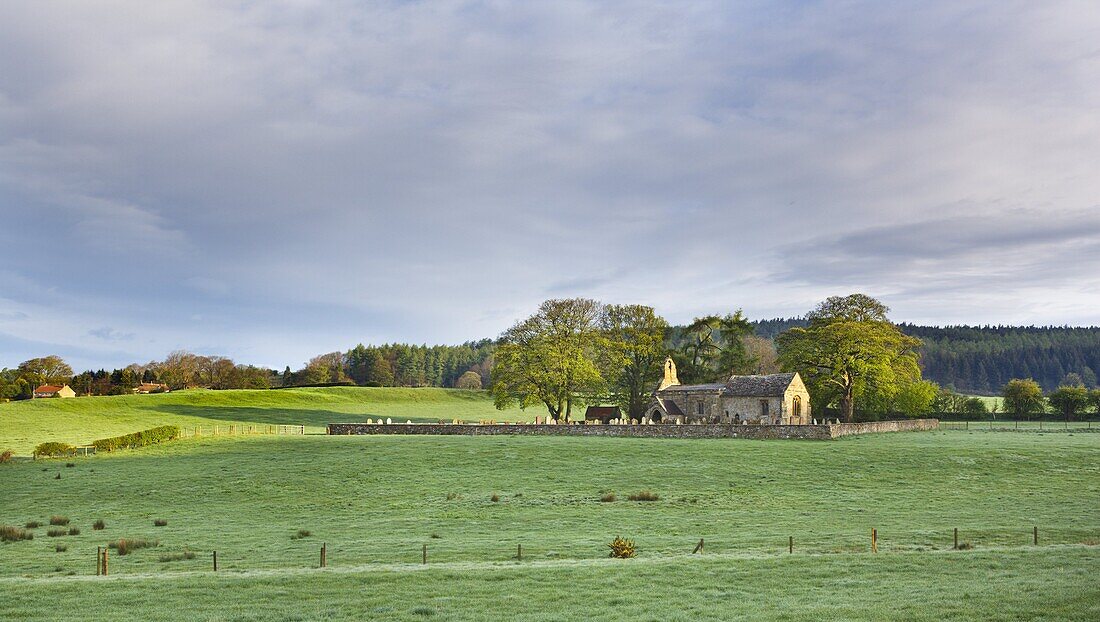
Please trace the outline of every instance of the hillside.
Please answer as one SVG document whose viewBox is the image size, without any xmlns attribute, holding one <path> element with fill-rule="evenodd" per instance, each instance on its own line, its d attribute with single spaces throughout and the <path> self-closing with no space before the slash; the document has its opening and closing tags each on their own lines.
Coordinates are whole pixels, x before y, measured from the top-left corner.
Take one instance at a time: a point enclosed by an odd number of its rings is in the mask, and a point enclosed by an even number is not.
<svg viewBox="0 0 1100 622">
<path fill-rule="evenodd" d="M 77 444 L 161 425 L 177 425 L 183 427 L 240 424 L 299 424 L 307 426 L 307 431 L 318 431 L 329 422 L 361 421 L 369 417 L 388 417 L 396 420 L 431 421 L 456 418 L 467 420 L 493 419 L 500 420 L 532 419 L 538 411 L 496 410 L 487 392 L 432 388 L 393 388 L 331 387 L 275 390 L 189 390 L 163 394 L 46 399 L 0 404 L 0 450 L 11 449 L 20 455 L 28 455 L 36 444 L 46 441 L 60 441 Z"/>
</svg>

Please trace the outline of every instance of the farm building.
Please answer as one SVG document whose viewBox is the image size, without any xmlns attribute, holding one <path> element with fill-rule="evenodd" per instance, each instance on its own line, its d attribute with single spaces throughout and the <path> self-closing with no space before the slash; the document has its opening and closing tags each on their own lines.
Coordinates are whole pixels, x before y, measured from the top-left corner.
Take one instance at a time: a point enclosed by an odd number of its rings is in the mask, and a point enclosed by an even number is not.
<svg viewBox="0 0 1100 622">
<path fill-rule="evenodd" d="M 665 363 L 663 379 L 645 416 L 654 423 L 669 423 L 679 421 L 686 423 L 704 422 L 717 423 L 752 423 L 797 425 L 810 423 L 810 395 L 798 373 L 786 373 L 762 375 L 733 375 L 724 383 L 682 385 L 677 381 L 675 363 L 669 358 Z"/>
<path fill-rule="evenodd" d="M 170 392 L 168 385 L 161 383 L 141 383 L 133 389 L 134 393 L 139 394 L 162 393 Z"/>
<path fill-rule="evenodd" d="M 72 398 L 76 396 L 75 391 L 67 385 L 42 385 L 34 389 L 33 398 L 50 398 L 54 397 L 65 398 Z"/>
</svg>

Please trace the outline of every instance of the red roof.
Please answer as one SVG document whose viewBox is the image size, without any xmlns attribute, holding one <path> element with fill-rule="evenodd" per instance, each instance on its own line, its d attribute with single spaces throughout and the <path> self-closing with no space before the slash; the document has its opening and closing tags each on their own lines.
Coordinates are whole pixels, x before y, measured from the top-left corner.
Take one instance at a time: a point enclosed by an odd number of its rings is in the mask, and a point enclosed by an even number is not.
<svg viewBox="0 0 1100 622">
<path fill-rule="evenodd" d="M 34 393 L 55 393 L 60 391 L 64 387 L 55 385 L 43 385 L 35 389 Z"/>
</svg>

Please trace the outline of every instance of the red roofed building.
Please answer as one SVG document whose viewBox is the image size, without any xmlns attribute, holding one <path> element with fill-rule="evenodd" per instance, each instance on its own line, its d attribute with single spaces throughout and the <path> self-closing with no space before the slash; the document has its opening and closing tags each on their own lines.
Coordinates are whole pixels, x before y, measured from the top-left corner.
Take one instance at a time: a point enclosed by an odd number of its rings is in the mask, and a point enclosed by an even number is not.
<svg viewBox="0 0 1100 622">
<path fill-rule="evenodd" d="M 43 385 L 36 388 L 33 395 L 34 398 L 51 398 L 55 397 L 66 398 L 72 398 L 76 396 L 75 391 L 67 385 Z"/>
</svg>

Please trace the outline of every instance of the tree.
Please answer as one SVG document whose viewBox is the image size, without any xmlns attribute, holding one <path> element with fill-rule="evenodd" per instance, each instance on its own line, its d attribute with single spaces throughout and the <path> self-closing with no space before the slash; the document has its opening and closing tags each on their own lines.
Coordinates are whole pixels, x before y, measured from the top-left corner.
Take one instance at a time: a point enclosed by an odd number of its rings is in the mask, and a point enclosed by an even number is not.
<svg viewBox="0 0 1100 622">
<path fill-rule="evenodd" d="M 371 366 L 370 379 L 369 383 L 373 386 L 386 387 L 394 385 L 394 376 L 392 368 L 389 362 L 383 356 L 379 355 L 373 359 Z"/>
<path fill-rule="evenodd" d="M 876 395 L 892 399 L 902 385 L 921 380 L 917 357 L 920 340 L 904 334 L 886 318 L 887 308 L 876 300 L 859 293 L 844 297 L 830 297 L 807 315 L 809 325 L 805 328 L 796 327 L 782 333 L 777 339 L 780 363 L 785 370 L 800 372 L 816 394 L 814 398 L 823 402 L 837 401 L 845 421 L 852 421 L 857 396 Z"/>
<path fill-rule="evenodd" d="M 680 379 L 686 384 L 724 381 L 732 374 L 751 373 L 757 363 L 749 354 L 744 340 L 753 334 L 754 328 L 740 309 L 734 313 L 723 316 L 711 315 L 697 318 L 684 329 L 684 342 L 674 354 Z"/>
<path fill-rule="evenodd" d="M 1012 412 L 1018 419 L 1035 412 L 1042 412 L 1044 407 L 1042 390 L 1037 382 L 1030 379 L 1012 379 L 1003 387 L 1003 396 L 1006 412 Z"/>
<path fill-rule="evenodd" d="M 68 383 L 73 375 L 73 370 L 60 356 L 51 355 L 45 357 L 29 359 L 20 364 L 18 368 L 20 375 L 30 383 L 36 386 L 44 384 L 61 384 Z"/>
<path fill-rule="evenodd" d="M 747 356 L 755 365 L 753 372 L 757 374 L 773 374 L 781 371 L 774 342 L 770 339 L 753 335 L 748 335 L 742 339 Z"/>
<path fill-rule="evenodd" d="M 569 421 L 574 404 L 578 406 L 606 392 L 606 383 L 596 362 L 596 354 L 603 343 L 597 324 L 603 307 L 593 299 L 550 299 L 541 304 L 536 314 L 518 323 L 502 335 L 491 374 L 493 383 L 492 393 L 496 407 L 502 409 L 515 403 L 525 407 L 542 402 L 553 419 Z"/>
<path fill-rule="evenodd" d="M 901 386 L 894 398 L 893 410 L 897 413 L 912 417 L 916 417 L 930 413 L 939 388 L 935 382 L 923 381 L 907 383 Z"/>
<path fill-rule="evenodd" d="M 1083 386 L 1061 386 L 1047 397 L 1051 406 L 1064 416 L 1067 421 L 1072 419 L 1076 416 L 1077 412 L 1085 409 L 1089 402 L 1089 393 L 1087 389 Z"/>
<path fill-rule="evenodd" d="M 1091 408 L 1093 413 L 1100 415 L 1100 389 L 1094 389 L 1089 392 L 1088 396 L 1089 400 L 1089 404 Z"/>
<path fill-rule="evenodd" d="M 462 389 L 468 389 L 479 390 L 482 388 L 481 377 L 479 373 L 471 370 L 463 373 L 456 382 L 455 388 Z"/>
<path fill-rule="evenodd" d="M 612 400 L 624 410 L 631 419 L 640 419 L 648 403 L 653 386 L 660 377 L 667 353 L 665 339 L 669 326 L 667 322 L 655 313 L 652 307 L 641 305 L 608 305 L 603 312 L 600 328 L 608 344 L 603 358 L 604 376 L 608 382 Z"/>
</svg>

